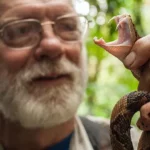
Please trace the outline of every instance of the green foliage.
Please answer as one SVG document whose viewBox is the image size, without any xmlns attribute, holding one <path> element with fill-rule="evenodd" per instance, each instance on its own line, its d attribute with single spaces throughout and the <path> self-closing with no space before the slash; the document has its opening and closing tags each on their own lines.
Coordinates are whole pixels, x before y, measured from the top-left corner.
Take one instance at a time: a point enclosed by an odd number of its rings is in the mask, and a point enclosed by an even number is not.
<svg viewBox="0 0 150 150">
<path fill-rule="evenodd" d="M 104 1 L 106 0 L 86 0 L 90 5 L 90 12 L 88 17 L 92 17 L 92 23 L 89 24 L 89 35 L 87 39 L 86 44 L 88 55 L 89 76 L 89 80 L 85 95 L 85 100 L 79 109 L 79 113 L 87 115 L 87 114 L 109 118 L 111 114 L 112 109 L 116 102 L 124 95 L 132 91 L 137 89 L 138 82 L 137 81 L 129 70 L 127 70 L 119 60 L 102 49 L 94 44 L 93 39 L 95 36 L 99 38 L 102 37 L 107 41 L 111 41 L 117 39 L 117 35 L 116 26 L 114 22 L 108 23 L 111 18 L 116 15 L 126 13 L 131 15 L 138 31 L 141 36 L 145 34 L 143 29 L 142 16 L 141 10 L 143 2 L 142 0 L 116 0 L 114 1 L 110 0 Z M 97 13 L 92 13 L 93 10 Z M 91 28 L 91 24 L 93 25 Z"/>
</svg>

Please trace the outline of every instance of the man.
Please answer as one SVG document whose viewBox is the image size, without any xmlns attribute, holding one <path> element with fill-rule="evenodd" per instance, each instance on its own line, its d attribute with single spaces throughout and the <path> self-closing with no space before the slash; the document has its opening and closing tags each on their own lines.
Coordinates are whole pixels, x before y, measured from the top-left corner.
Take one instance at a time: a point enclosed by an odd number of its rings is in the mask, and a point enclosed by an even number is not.
<svg viewBox="0 0 150 150">
<path fill-rule="evenodd" d="M 0 83 L 1 81 L 0 89 L 1 105 L 0 103 L 1 119 L 0 140 L 3 147 L 7 150 L 30 150 L 32 149 L 41 150 L 49 148 L 75 132 L 79 134 L 77 139 L 75 135 L 74 142 L 78 142 L 83 135 L 79 131 L 83 129 L 78 128 L 74 132 L 74 127 L 76 124 L 75 113 L 82 99 L 83 93 L 86 83 L 87 77 L 85 52 L 82 50 L 81 35 L 78 25 L 78 20 L 77 15 L 69 0 L 15 0 L 10 2 L 9 0 L 2 0 L 0 3 L 0 21 L 1 25 L 0 58 Z M 82 141 L 81 149 L 91 148 L 87 138 L 86 140 Z M 80 149 L 80 144 L 79 147 L 74 147 L 71 149 Z"/>
<path fill-rule="evenodd" d="M 85 21 L 82 29 L 80 25 L 80 17 L 75 11 L 70 0 L 14 0 L 10 2 L 9 0 L 0 0 L 0 7 L 0 74 L 0 110 L 1 114 L 0 119 L 0 139 L 1 149 L 8 150 L 61 150 L 94 150 L 93 145 L 91 144 L 89 136 L 80 119 L 75 115 L 78 107 L 81 103 L 87 80 L 86 53 L 82 41 L 82 33 L 85 26 Z M 98 135 L 100 133 L 103 138 L 100 146 L 102 150 L 107 150 L 111 149 L 110 144 L 109 134 L 108 130 L 109 126 L 102 124 L 103 129 L 99 128 Z M 101 134 L 106 128 L 106 134 Z"/>
</svg>

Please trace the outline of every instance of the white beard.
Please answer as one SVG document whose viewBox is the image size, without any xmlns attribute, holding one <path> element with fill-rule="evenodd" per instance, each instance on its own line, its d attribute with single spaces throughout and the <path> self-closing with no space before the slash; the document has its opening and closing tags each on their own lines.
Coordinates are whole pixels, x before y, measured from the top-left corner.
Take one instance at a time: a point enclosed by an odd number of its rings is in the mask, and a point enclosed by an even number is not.
<svg viewBox="0 0 150 150">
<path fill-rule="evenodd" d="M 7 70 L 0 66 L 1 70 L 0 79 L 0 110 L 4 116 L 12 121 L 16 121 L 20 123 L 24 127 L 28 128 L 32 128 L 51 127 L 57 125 L 66 121 L 74 116 L 82 100 L 85 86 L 87 81 L 86 72 L 83 68 L 87 66 L 82 64 L 80 68 L 75 65 L 63 57 L 62 59 L 56 62 L 44 61 L 40 63 L 27 66 L 16 75 L 8 72 Z M 47 87 L 43 88 L 27 84 L 34 78 L 39 76 L 43 76 L 47 74 L 53 73 L 54 72 L 59 74 L 66 73 L 71 76 L 71 80 L 63 84 L 59 85 L 55 87 Z"/>
</svg>

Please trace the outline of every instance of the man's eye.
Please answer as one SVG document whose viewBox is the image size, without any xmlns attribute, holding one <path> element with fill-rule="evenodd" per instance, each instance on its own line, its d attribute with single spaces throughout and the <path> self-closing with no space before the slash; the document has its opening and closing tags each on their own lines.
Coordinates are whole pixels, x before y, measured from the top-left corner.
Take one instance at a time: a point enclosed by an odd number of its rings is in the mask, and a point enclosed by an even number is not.
<svg viewBox="0 0 150 150">
<path fill-rule="evenodd" d="M 75 31 L 77 28 L 75 24 L 71 23 L 64 23 L 59 25 L 60 29 L 64 30 L 65 31 Z"/>
<path fill-rule="evenodd" d="M 31 26 L 33 25 L 27 24 L 21 24 L 23 25 L 19 25 L 14 28 L 12 28 L 12 32 L 14 32 L 14 34 L 18 35 L 22 36 L 20 35 L 25 35 L 31 32 L 33 27 Z"/>
<path fill-rule="evenodd" d="M 31 29 L 30 26 L 25 26 L 18 28 L 19 35 L 20 34 L 25 34 L 29 32 L 30 32 Z"/>
<path fill-rule="evenodd" d="M 75 31 L 77 30 L 77 22 L 73 19 L 61 19 L 63 20 L 59 20 L 56 24 L 58 24 L 56 26 L 57 30 L 64 32 Z"/>
<path fill-rule="evenodd" d="M 32 26 L 27 24 L 18 24 L 14 25 L 10 25 L 5 28 L 5 36 L 11 40 L 12 39 L 18 38 L 22 36 L 28 35 L 32 30 Z"/>
</svg>

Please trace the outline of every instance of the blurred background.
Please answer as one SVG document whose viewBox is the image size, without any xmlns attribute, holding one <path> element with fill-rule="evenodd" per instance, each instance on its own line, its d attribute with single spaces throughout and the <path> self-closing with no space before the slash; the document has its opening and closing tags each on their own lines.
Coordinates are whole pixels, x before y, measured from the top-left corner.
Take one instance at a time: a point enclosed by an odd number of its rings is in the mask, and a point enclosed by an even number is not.
<svg viewBox="0 0 150 150">
<path fill-rule="evenodd" d="M 85 95 L 85 99 L 80 108 L 78 113 L 81 115 L 87 115 L 100 116 L 106 118 L 110 118 L 111 113 L 112 109 L 117 101 L 124 95 L 128 93 L 137 89 L 138 82 L 132 75 L 130 71 L 126 69 L 123 65 L 119 60 L 102 49 L 94 44 L 93 39 L 95 36 L 99 38 L 102 37 L 108 42 L 117 39 L 118 34 L 116 30 L 116 25 L 114 22 L 108 23 L 108 22 L 113 16 L 121 14 L 130 14 L 132 18 L 138 32 L 140 36 L 143 36 L 150 33 L 150 27 L 149 29 L 150 19 L 150 0 L 75 0 L 75 6 L 78 12 L 82 14 L 87 15 L 93 21 L 89 23 L 89 31 L 88 36 L 86 39 L 86 45 L 88 53 L 88 62 L 89 80 Z M 133 124 L 136 124 L 137 114 L 132 121 Z"/>
</svg>

